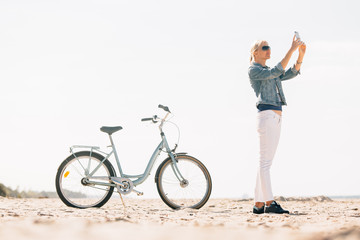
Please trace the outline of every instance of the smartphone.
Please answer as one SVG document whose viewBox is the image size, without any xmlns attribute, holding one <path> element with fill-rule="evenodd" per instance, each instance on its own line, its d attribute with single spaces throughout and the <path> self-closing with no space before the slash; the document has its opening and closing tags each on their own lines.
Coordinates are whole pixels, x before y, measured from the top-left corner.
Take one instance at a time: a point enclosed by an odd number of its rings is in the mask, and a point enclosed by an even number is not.
<svg viewBox="0 0 360 240">
<path fill-rule="evenodd" d="M 300 36 L 298 32 L 296 31 L 295 30 L 295 35 L 296 39 L 300 40 Z"/>
</svg>

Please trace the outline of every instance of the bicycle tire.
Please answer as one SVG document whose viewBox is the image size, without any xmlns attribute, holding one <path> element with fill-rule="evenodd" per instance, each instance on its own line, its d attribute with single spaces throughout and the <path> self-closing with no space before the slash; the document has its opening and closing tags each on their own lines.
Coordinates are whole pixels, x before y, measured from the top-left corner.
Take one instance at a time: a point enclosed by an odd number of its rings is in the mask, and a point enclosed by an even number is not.
<svg viewBox="0 0 360 240">
<path fill-rule="evenodd" d="M 65 188 L 65 180 L 68 176 L 70 171 L 64 171 L 74 164 L 81 159 L 85 157 L 94 160 L 100 162 L 105 158 L 98 153 L 86 151 L 81 151 L 71 155 L 62 162 L 58 169 L 55 180 L 56 188 L 57 193 L 59 197 L 67 206 L 81 209 L 93 207 L 99 208 L 105 204 L 110 198 L 114 190 L 114 186 L 108 186 L 103 188 L 104 193 L 99 200 L 94 203 L 87 204 L 77 203 L 81 201 L 88 202 L 91 200 L 81 200 L 84 194 L 80 192 L 74 192 L 69 190 Z M 107 159 L 102 163 L 101 167 L 104 167 L 103 172 L 106 172 L 109 177 L 117 175 L 111 163 Z M 74 183 L 75 188 L 82 189 L 80 190 L 86 189 L 86 185 L 82 184 L 82 182 L 75 180 Z M 81 173 L 78 171 L 79 175 L 75 177 L 80 178 Z M 94 186 L 88 186 L 89 188 Z"/>
<path fill-rule="evenodd" d="M 159 166 L 156 173 L 155 180 L 158 192 L 161 198 L 169 207 L 173 209 L 190 208 L 199 209 L 204 206 L 210 197 L 212 189 L 212 182 L 211 177 L 206 167 L 197 159 L 188 155 L 178 155 L 174 158 L 177 160 L 177 165 L 182 175 L 189 181 L 187 186 L 181 186 L 181 184 L 175 175 L 171 167 L 172 163 L 172 159 L 170 157 L 164 160 Z M 190 167 L 194 169 L 199 180 L 190 180 L 191 174 L 189 172 Z M 193 189 L 199 184 L 200 180 L 203 189 Z M 169 179 L 173 181 L 173 183 L 168 183 Z M 200 196 L 192 196 L 196 193 Z"/>
</svg>

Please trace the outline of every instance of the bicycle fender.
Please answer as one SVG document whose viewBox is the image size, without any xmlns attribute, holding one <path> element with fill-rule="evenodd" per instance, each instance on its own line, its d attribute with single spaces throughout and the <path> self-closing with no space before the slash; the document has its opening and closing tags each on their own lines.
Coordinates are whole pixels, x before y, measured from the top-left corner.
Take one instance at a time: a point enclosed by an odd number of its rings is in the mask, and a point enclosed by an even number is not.
<svg viewBox="0 0 360 240">
<path fill-rule="evenodd" d="M 65 162 L 69 162 L 74 157 L 76 158 L 82 156 L 89 156 L 91 153 L 91 155 L 96 157 L 100 159 L 106 159 L 104 158 L 106 157 L 101 154 L 95 152 L 85 151 L 82 151 L 78 152 L 74 152 L 68 157 L 63 161 Z M 113 166 L 109 160 L 109 159 L 104 160 L 107 161 L 110 167 L 111 167 L 115 177 L 117 176 L 116 172 Z M 60 164 L 59 169 L 61 166 Z"/>
<path fill-rule="evenodd" d="M 173 154 L 176 156 L 181 155 L 187 155 L 189 153 L 185 152 L 181 152 Z"/>
</svg>

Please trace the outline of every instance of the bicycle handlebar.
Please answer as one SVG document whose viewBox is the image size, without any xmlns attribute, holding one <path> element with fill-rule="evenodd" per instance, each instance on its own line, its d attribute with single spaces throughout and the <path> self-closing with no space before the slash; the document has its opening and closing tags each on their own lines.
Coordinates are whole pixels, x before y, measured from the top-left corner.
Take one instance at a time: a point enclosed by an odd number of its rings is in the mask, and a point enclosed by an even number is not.
<svg viewBox="0 0 360 240">
<path fill-rule="evenodd" d="M 152 121 L 154 119 L 152 118 L 145 118 L 141 119 L 141 121 Z"/>
<path fill-rule="evenodd" d="M 163 110 L 168 112 L 171 113 L 168 107 L 166 106 L 164 106 L 160 104 L 159 103 L 158 108 L 164 109 Z"/>
<path fill-rule="evenodd" d="M 153 123 L 157 123 L 159 119 L 158 119 L 157 115 L 155 115 L 151 118 L 142 118 L 141 121 L 152 121 Z"/>
<path fill-rule="evenodd" d="M 158 108 L 160 108 L 167 112 L 166 116 L 162 119 L 157 117 L 157 115 L 155 115 L 151 118 L 142 118 L 141 121 L 152 121 L 153 123 L 157 123 L 160 119 L 161 121 L 160 128 L 162 127 L 163 123 L 166 119 L 169 114 L 171 113 L 168 107 L 166 106 L 164 106 L 160 104 L 159 103 Z"/>
</svg>

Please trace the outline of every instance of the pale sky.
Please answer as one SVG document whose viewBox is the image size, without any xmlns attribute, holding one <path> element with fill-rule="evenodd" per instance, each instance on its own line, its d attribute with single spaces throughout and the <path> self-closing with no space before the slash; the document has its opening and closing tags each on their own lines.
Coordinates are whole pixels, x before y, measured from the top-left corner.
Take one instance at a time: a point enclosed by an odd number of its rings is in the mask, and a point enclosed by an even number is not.
<svg viewBox="0 0 360 240">
<path fill-rule="evenodd" d="M 274 194 L 286 196 L 325 195 L 359 195 L 360 170 L 359 144 L 360 124 L 359 98 L 360 80 L 358 72 L 360 64 L 360 18 L 358 12 L 360 5 L 358 0 L 328 1 L 236 1 L 217 0 L 165 1 L 107 1 L 72 0 L 56 1 L 0 0 L 0 103 L 1 109 L 0 140 L 1 152 L 0 183 L 22 190 L 55 191 L 55 177 L 58 166 L 69 154 L 69 146 L 78 144 L 101 146 L 104 151 L 109 143 L 106 134 L 98 130 L 103 125 L 121 125 L 124 129 L 113 135 L 122 163 L 122 169 L 129 174 L 143 173 L 147 162 L 160 139 L 157 126 L 139 122 L 141 118 L 163 113 L 156 107 L 159 103 L 167 105 L 175 115 L 172 121 L 178 124 L 181 131 L 179 151 L 185 151 L 201 160 L 209 169 L 213 182 L 213 197 L 234 197 L 253 196 L 258 154 L 258 138 L 256 130 L 256 98 L 248 80 L 249 52 L 252 42 L 259 39 L 267 40 L 272 48 L 272 56 L 267 65 L 274 66 L 283 58 L 290 46 L 294 30 L 299 31 L 308 48 L 299 77 L 283 83 L 288 106 L 284 107 L 281 138 L 271 171 Z M 158 197 L 154 182 L 155 168 L 147 181 L 136 189 L 144 192 L 144 197 Z M 177 138 L 176 129 L 169 124 L 168 138 L 174 143 Z M 157 165 L 167 156 L 161 155 Z M 297 53 L 289 65 L 295 62 Z"/>
</svg>

